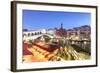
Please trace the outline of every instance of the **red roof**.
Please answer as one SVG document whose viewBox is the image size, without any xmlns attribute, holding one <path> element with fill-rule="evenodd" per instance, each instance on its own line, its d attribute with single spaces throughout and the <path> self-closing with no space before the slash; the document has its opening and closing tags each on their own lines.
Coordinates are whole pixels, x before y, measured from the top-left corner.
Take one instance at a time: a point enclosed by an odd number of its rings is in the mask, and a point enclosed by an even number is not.
<svg viewBox="0 0 100 73">
<path fill-rule="evenodd" d="M 28 49 L 28 44 L 27 43 L 23 43 L 23 55 L 32 55 L 32 54 Z"/>
</svg>

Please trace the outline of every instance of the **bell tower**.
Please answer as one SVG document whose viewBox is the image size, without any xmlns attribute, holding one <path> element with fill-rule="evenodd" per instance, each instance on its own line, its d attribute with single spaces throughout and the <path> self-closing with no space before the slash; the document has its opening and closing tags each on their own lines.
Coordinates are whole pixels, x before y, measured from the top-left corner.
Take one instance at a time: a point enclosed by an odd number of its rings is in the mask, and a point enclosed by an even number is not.
<svg viewBox="0 0 100 73">
<path fill-rule="evenodd" d="M 61 29 L 63 29 L 63 24 L 61 22 Z"/>
</svg>

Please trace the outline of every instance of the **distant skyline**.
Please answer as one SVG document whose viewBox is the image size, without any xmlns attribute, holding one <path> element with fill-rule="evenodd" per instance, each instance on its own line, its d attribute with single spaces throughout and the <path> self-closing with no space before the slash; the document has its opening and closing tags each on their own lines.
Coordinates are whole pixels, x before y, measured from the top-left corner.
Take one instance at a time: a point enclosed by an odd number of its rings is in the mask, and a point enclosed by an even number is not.
<svg viewBox="0 0 100 73">
<path fill-rule="evenodd" d="M 82 13 L 78 12 L 62 12 L 58 11 L 60 12 L 56 11 L 58 12 L 54 11 L 43 11 L 29 10 L 23 10 L 23 14 L 22 19 L 23 29 L 33 30 L 44 29 L 61 28 L 60 27 L 62 23 L 64 25 L 62 26 L 66 29 L 70 29 L 75 27 L 79 27 L 85 25 L 90 25 L 91 23 L 91 14 L 90 13 L 86 13 L 80 12 Z"/>
</svg>

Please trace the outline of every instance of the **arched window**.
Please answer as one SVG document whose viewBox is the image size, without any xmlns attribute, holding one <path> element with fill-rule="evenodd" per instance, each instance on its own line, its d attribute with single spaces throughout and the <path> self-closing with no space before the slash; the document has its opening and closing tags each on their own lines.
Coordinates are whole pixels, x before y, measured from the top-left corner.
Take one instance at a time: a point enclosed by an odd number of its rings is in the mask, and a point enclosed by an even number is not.
<svg viewBox="0 0 100 73">
<path fill-rule="evenodd" d="M 41 30 L 40 33 L 41 34 L 42 34 Z"/>
<path fill-rule="evenodd" d="M 25 34 L 23 34 L 23 37 L 27 35 Z"/>
<path fill-rule="evenodd" d="M 28 33 L 28 36 L 30 36 L 30 33 Z"/>
<path fill-rule="evenodd" d="M 38 35 L 41 33 L 37 32 L 37 36 Z"/>
<path fill-rule="evenodd" d="M 35 34 L 36 35 L 37 35 L 36 31 Z"/>
<path fill-rule="evenodd" d="M 33 33 L 30 35 L 33 36 L 35 34 Z"/>
</svg>

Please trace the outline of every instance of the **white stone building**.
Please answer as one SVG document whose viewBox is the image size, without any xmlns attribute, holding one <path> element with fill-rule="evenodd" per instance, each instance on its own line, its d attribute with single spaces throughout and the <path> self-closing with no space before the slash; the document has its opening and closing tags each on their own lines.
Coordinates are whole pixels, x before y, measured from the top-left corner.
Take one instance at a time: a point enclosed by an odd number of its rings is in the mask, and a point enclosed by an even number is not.
<svg viewBox="0 0 100 73">
<path fill-rule="evenodd" d="M 43 29 L 39 30 L 33 31 L 35 30 L 31 31 L 23 31 L 23 40 L 27 41 L 36 39 L 37 38 L 43 35 L 46 35 L 50 37 L 51 38 L 53 38 L 54 34 L 54 30 L 50 30 Z"/>
<path fill-rule="evenodd" d="M 28 41 L 29 40 L 33 40 L 42 35 L 46 33 L 46 30 L 44 29 L 40 29 L 42 30 L 37 30 L 33 31 L 35 30 L 31 31 L 23 31 L 23 40 Z"/>
</svg>

